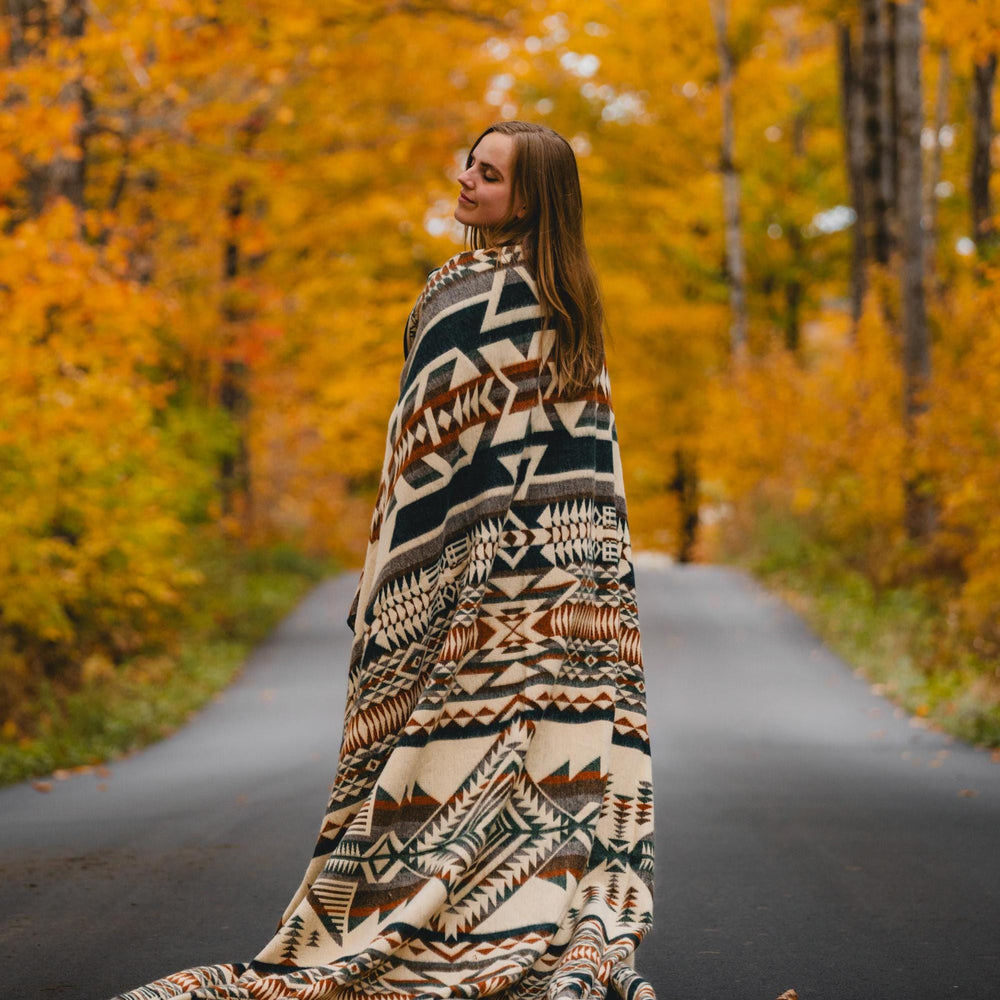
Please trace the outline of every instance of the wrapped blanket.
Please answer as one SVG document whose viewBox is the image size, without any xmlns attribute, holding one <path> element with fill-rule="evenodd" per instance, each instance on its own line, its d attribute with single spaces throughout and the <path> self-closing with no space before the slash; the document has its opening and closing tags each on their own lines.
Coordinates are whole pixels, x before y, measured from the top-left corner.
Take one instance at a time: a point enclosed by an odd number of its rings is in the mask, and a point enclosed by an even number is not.
<svg viewBox="0 0 1000 1000">
<path fill-rule="evenodd" d="M 124 995 L 127 1000 L 188 996 L 202 998 L 366 998 L 410 1000 L 418 997 L 603 998 L 609 989 L 629 1000 L 651 1000 L 654 991 L 631 967 L 631 956 L 651 924 L 653 855 L 651 770 L 634 580 L 616 432 L 605 371 L 586 393 L 560 397 L 554 383 L 553 331 L 544 329 L 534 284 L 517 248 L 460 253 L 431 276 L 408 321 L 398 403 L 391 416 L 365 564 L 348 621 L 354 631 L 343 741 L 332 794 L 312 861 L 273 938 L 251 963 L 190 969 Z"/>
</svg>

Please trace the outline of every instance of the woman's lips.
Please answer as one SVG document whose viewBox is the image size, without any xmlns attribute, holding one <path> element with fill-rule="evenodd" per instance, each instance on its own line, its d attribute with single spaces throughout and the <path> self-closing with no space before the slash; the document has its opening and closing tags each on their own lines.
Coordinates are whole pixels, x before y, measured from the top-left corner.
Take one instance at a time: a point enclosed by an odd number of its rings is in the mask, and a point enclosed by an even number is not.
<svg viewBox="0 0 1000 1000">
<path fill-rule="evenodd" d="M 466 196 L 464 192 L 460 192 L 458 201 L 463 204 L 471 206 L 476 204 Z"/>
</svg>

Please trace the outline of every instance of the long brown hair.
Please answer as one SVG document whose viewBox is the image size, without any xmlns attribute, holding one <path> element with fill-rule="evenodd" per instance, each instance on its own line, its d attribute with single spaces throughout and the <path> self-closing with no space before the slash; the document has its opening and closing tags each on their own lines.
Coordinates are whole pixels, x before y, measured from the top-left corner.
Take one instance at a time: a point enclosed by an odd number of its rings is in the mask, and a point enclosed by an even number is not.
<svg viewBox="0 0 1000 1000">
<path fill-rule="evenodd" d="M 584 242 L 582 196 L 575 155 L 567 140 L 551 129 L 537 124 L 518 121 L 504 121 L 489 126 L 474 142 L 466 164 L 471 167 L 474 150 L 485 135 L 494 132 L 514 138 L 511 164 L 512 200 L 506 217 L 489 230 L 471 226 L 467 231 L 468 242 L 475 249 L 520 243 L 533 270 L 545 322 L 557 331 L 554 359 L 561 387 L 566 391 L 590 387 L 604 365 L 604 312 L 597 279 Z M 526 210 L 517 218 L 513 204 L 521 200 Z"/>
</svg>

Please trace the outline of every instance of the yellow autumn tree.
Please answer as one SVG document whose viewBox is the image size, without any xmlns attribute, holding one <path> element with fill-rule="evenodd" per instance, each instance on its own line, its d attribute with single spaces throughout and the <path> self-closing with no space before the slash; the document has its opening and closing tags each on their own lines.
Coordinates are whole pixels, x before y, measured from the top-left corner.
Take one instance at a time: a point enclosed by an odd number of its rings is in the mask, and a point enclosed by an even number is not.
<svg viewBox="0 0 1000 1000">
<path fill-rule="evenodd" d="M 944 105 L 935 145 L 933 298 L 934 378 L 916 439 L 902 440 L 899 305 L 891 264 L 871 272 L 861 323 L 851 331 L 851 200 L 841 102 L 838 24 L 856 20 L 855 5 L 818 0 L 780 7 L 760 0 L 728 0 L 727 48 L 733 62 L 733 173 L 739 180 L 748 359 L 733 365 L 723 180 L 719 45 L 709 6 L 666 0 L 489 3 L 373 4 L 349 0 L 167 0 L 151 3 L 32 0 L 4 13 L 0 153 L 0 345 L 9 364 L 0 371 L 0 474 L 7 548 L 0 558 L 0 642 L 11 671 L 74 670 L 91 651 L 110 659 L 165 633 L 192 577 L 184 541 L 207 529 L 242 544 L 273 538 L 351 557 L 362 547 L 401 361 L 401 324 L 427 273 L 462 246 L 452 217 L 459 160 L 480 130 L 497 117 L 547 122 L 573 142 L 584 183 L 588 237 L 608 304 L 609 360 L 635 541 L 686 558 L 711 558 L 717 517 L 750 531 L 761 510 L 788 518 L 881 586 L 917 569 L 953 599 L 971 634 L 985 642 L 996 614 L 996 414 L 995 274 L 969 260 L 967 180 L 972 69 L 998 48 L 997 16 L 971 0 L 927 3 L 927 51 L 951 53 L 951 74 L 927 60 L 925 107 Z M 924 472 L 940 516 L 936 532 L 916 558 L 903 531 L 900 485 L 915 466 Z"/>
</svg>

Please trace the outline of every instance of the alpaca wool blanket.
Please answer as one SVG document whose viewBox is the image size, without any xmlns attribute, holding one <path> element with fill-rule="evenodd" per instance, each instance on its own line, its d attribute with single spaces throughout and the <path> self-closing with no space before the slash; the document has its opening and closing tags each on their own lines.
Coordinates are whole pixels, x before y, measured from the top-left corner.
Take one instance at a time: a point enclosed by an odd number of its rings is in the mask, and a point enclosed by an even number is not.
<svg viewBox="0 0 1000 1000">
<path fill-rule="evenodd" d="M 354 631 L 343 739 L 331 797 L 313 858 L 275 936 L 251 962 L 189 969 L 123 995 L 126 1000 L 167 998 L 480 998 L 602 998 L 610 991 L 628 1000 L 652 1000 L 655 994 L 630 961 L 652 920 L 652 784 L 638 618 L 619 452 L 606 369 L 586 392 L 559 394 L 552 357 L 555 333 L 544 325 L 533 279 L 518 247 L 460 253 L 431 276 L 406 325 L 399 399 L 391 415 L 365 563 L 348 621 Z"/>
</svg>

